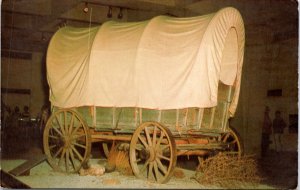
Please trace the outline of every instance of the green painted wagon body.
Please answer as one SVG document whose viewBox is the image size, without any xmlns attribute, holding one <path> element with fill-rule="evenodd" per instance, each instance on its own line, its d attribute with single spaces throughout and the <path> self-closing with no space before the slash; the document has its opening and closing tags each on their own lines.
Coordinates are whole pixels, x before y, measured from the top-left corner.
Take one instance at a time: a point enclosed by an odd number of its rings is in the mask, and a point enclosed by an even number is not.
<svg viewBox="0 0 300 190">
<path fill-rule="evenodd" d="M 218 134 L 226 132 L 227 121 L 229 117 L 228 108 L 232 99 L 232 87 L 219 83 L 219 89 L 218 102 L 217 106 L 209 108 L 188 108 L 180 109 L 160 110 L 141 108 L 123 108 L 101 107 L 96 107 L 86 106 L 74 108 L 85 120 L 88 126 L 92 127 L 97 131 L 114 131 L 120 133 L 125 132 L 123 133 L 133 132 L 142 122 L 153 121 L 159 122 L 168 127 L 173 134 L 185 134 L 190 131 L 208 133 L 216 133 Z M 60 108 L 54 108 L 55 110 Z"/>
</svg>

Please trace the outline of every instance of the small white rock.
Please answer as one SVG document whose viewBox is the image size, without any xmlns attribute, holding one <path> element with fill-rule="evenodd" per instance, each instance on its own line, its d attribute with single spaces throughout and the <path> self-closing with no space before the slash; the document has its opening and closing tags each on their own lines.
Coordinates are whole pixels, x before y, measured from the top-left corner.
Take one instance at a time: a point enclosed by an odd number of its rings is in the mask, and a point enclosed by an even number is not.
<svg viewBox="0 0 300 190">
<path fill-rule="evenodd" d="M 96 164 L 92 164 L 88 169 L 85 169 L 81 168 L 79 172 L 79 175 L 82 176 L 90 175 L 91 176 L 100 176 L 104 174 L 105 172 L 105 167 L 101 165 Z"/>
</svg>

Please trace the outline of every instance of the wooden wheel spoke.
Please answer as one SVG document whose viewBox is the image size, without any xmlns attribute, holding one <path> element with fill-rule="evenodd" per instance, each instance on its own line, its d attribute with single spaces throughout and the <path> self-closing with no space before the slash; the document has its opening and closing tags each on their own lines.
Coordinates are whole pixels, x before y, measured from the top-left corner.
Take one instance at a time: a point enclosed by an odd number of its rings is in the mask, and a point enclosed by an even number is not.
<svg viewBox="0 0 300 190">
<path fill-rule="evenodd" d="M 74 140 L 79 138 L 84 137 L 87 135 L 83 133 L 84 134 L 76 134 L 78 135 L 77 137 L 74 133 L 73 136 L 72 135 L 71 140 Z"/>
<path fill-rule="evenodd" d="M 158 166 L 158 167 L 164 174 L 165 176 L 167 174 L 167 170 L 166 169 L 161 162 L 160 159 L 156 158 L 156 162 Z"/>
<path fill-rule="evenodd" d="M 65 134 L 64 127 L 65 126 L 62 126 L 60 119 L 59 120 L 56 114 L 55 116 L 56 120 L 61 130 L 62 134 Z"/>
<path fill-rule="evenodd" d="M 148 144 L 146 142 L 140 135 L 139 133 L 138 138 L 146 148 L 149 148 Z"/>
<path fill-rule="evenodd" d="M 159 139 L 156 145 L 155 144 L 155 148 L 158 148 L 165 134 L 162 130 L 161 133 L 161 134 Z"/>
<path fill-rule="evenodd" d="M 53 129 L 52 131 L 50 127 L 49 131 L 49 135 L 54 135 L 53 133 Z"/>
<path fill-rule="evenodd" d="M 66 163 L 66 171 L 68 174 L 69 170 L 69 152 L 70 151 L 66 150 L 65 165 Z"/>
<path fill-rule="evenodd" d="M 52 149 L 58 145 L 55 144 L 50 146 L 49 145 L 49 149 Z"/>
<path fill-rule="evenodd" d="M 140 173 L 143 173 L 146 169 L 149 163 L 149 160 L 146 161 L 146 162 L 140 170 Z"/>
<path fill-rule="evenodd" d="M 53 135 L 49 135 L 50 138 L 55 139 L 59 139 L 59 137 Z"/>
<path fill-rule="evenodd" d="M 58 162 L 58 166 L 59 164 L 60 166 L 63 159 L 66 152 L 66 149 L 64 147 L 60 158 Z"/>
<path fill-rule="evenodd" d="M 72 131 L 71 136 L 73 136 L 77 131 L 80 127 L 84 127 L 81 125 L 77 125 L 79 126 L 75 126 L 77 127 Z"/>
<path fill-rule="evenodd" d="M 51 129 L 55 129 L 53 130 L 56 131 L 62 138 L 63 136 L 63 135 L 57 128 L 53 126 Z"/>
<path fill-rule="evenodd" d="M 227 142 L 226 141 L 230 135 L 230 133 L 226 133 L 224 137 L 223 138 L 223 142 Z"/>
<path fill-rule="evenodd" d="M 153 132 L 153 143 L 151 144 L 156 145 L 156 135 L 157 131 L 157 127 L 155 124 Z"/>
<path fill-rule="evenodd" d="M 69 131 L 68 129 L 69 134 L 72 134 L 72 132 L 74 121 L 74 115 L 73 113 L 70 121 Z"/>
<path fill-rule="evenodd" d="M 76 170 L 75 161 L 74 154 L 72 150 L 73 149 L 68 150 L 70 151 L 71 161 L 72 167 L 73 165 L 74 170 Z"/>
<path fill-rule="evenodd" d="M 154 178 L 153 171 L 153 162 L 150 162 L 148 169 L 148 179 L 153 178 Z"/>
<path fill-rule="evenodd" d="M 68 134 L 67 119 L 67 113 L 68 112 L 64 111 L 64 128 L 65 134 Z"/>
<path fill-rule="evenodd" d="M 228 143 L 233 144 L 237 143 L 237 139 L 232 140 L 234 141 L 232 141 Z"/>
<path fill-rule="evenodd" d="M 140 159 L 137 159 L 133 162 L 137 163 L 143 160 L 139 158 Z"/>
<path fill-rule="evenodd" d="M 73 150 L 80 160 L 83 161 L 84 159 L 83 158 L 77 150 L 72 144 L 71 146 L 72 150 Z"/>
<path fill-rule="evenodd" d="M 164 156 L 160 154 L 157 154 L 157 157 L 165 160 L 170 161 L 170 158 Z"/>
<path fill-rule="evenodd" d="M 141 144 L 137 144 L 135 148 L 134 146 L 135 150 L 141 151 L 143 148 Z"/>
<path fill-rule="evenodd" d="M 170 145 L 168 144 L 166 145 L 160 146 L 163 148 L 160 148 L 158 147 L 159 150 L 162 151 L 170 147 Z"/>
<path fill-rule="evenodd" d="M 149 145 L 151 146 L 152 144 L 151 138 L 147 127 L 145 127 L 145 130 L 144 128 L 146 136 L 148 144 Z"/>
<path fill-rule="evenodd" d="M 157 182 L 159 179 L 159 172 L 157 163 L 155 160 L 154 165 L 154 169 L 155 175 Z"/>
<path fill-rule="evenodd" d="M 79 147 L 86 149 L 86 146 L 75 142 L 72 143 L 72 144 Z"/>
<path fill-rule="evenodd" d="M 56 158 L 63 149 L 63 147 L 60 147 L 58 151 L 57 151 L 53 157 Z"/>
</svg>

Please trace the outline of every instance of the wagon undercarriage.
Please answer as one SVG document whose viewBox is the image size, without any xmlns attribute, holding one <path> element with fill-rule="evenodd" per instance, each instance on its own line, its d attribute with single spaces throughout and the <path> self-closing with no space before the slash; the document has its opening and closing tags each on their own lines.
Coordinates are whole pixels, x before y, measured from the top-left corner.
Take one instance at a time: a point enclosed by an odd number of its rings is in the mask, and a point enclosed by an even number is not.
<svg viewBox="0 0 300 190">
<path fill-rule="evenodd" d="M 243 148 L 238 134 L 232 129 L 227 127 L 224 133 L 215 133 L 192 129 L 184 131 L 185 130 L 178 131 L 175 126 L 171 127 L 167 127 L 156 121 L 147 121 L 137 125 L 137 127 L 120 130 L 112 129 L 90 128 L 78 112 L 71 109 L 58 109 L 50 118 L 45 129 L 44 136 L 44 142 L 45 152 L 51 165 L 55 170 L 69 173 L 76 172 L 88 162 L 91 150 L 91 143 L 96 142 L 102 142 L 104 151 L 107 157 L 112 146 L 118 146 L 118 150 L 123 151 L 128 151 L 131 167 L 134 173 L 137 177 L 158 182 L 163 183 L 169 180 L 176 165 L 177 156 L 190 156 L 195 155 L 203 158 L 209 156 L 213 155 L 220 151 L 229 154 L 235 154 L 239 156 L 243 153 Z"/>
</svg>

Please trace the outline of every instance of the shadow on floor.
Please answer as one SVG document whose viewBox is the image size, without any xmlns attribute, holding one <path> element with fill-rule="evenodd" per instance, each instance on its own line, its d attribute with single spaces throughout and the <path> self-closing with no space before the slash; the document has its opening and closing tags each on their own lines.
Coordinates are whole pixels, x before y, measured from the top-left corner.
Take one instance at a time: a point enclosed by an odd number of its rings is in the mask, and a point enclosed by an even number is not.
<svg viewBox="0 0 300 190">
<path fill-rule="evenodd" d="M 289 152 L 285 151 L 281 152 L 269 151 L 265 156 L 258 160 L 259 170 L 260 168 L 261 175 L 264 179 L 263 181 L 267 184 L 275 187 L 281 189 L 293 189 L 297 188 L 298 180 L 298 153 L 296 152 Z"/>
</svg>

